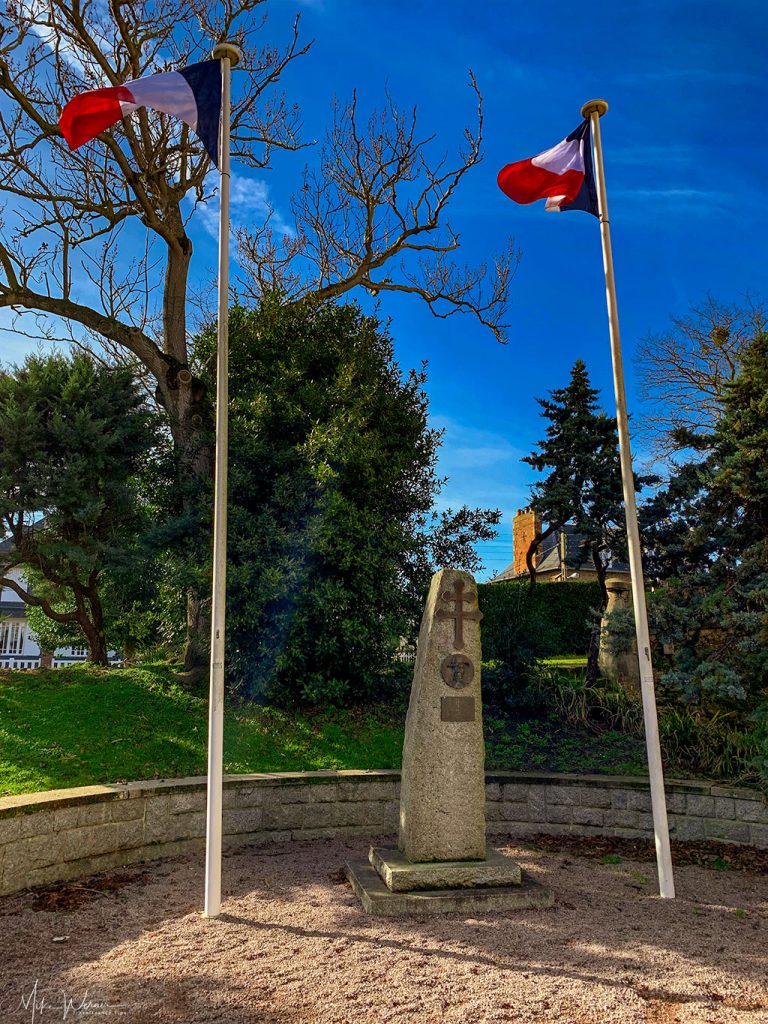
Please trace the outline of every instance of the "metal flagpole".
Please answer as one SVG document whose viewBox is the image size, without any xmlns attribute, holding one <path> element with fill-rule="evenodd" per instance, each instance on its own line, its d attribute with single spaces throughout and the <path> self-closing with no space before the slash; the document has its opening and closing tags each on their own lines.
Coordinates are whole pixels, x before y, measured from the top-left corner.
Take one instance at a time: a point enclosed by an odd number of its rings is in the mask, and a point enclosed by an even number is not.
<svg viewBox="0 0 768 1024">
<path fill-rule="evenodd" d="M 212 58 L 221 61 L 222 89 L 219 160 L 220 168 L 220 212 L 219 233 L 216 434 L 211 632 L 206 843 L 205 896 L 204 916 L 213 919 L 220 914 L 221 902 L 224 674 L 226 594 L 228 407 L 228 293 L 230 162 L 230 73 L 241 57 L 239 49 L 230 43 L 220 43 L 213 49 Z"/>
<path fill-rule="evenodd" d="M 596 99 L 588 102 L 581 109 L 582 116 L 590 120 L 594 142 L 599 211 L 616 403 L 621 468 L 641 686 L 660 894 L 663 898 L 674 898 L 675 894 L 661 756 L 652 662 L 633 475 L 614 275 L 600 126 L 600 119 L 608 110 L 607 101 Z"/>
</svg>

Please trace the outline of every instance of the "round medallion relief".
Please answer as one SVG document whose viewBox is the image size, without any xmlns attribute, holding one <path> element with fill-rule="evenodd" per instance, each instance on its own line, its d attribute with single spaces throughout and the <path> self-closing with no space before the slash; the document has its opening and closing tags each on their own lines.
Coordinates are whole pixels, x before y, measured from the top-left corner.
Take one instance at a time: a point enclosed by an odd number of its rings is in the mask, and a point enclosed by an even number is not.
<svg viewBox="0 0 768 1024">
<path fill-rule="evenodd" d="M 470 659 L 463 653 L 454 653 L 443 659 L 440 668 L 441 675 L 446 684 L 453 688 L 460 689 L 470 684 L 474 676 L 474 666 Z"/>
</svg>

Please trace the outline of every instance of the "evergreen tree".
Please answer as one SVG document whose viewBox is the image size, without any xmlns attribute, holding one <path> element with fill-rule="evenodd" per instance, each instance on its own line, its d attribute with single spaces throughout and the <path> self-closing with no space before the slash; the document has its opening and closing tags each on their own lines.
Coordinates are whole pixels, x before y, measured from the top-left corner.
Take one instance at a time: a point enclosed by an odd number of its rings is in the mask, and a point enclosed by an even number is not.
<svg viewBox="0 0 768 1024">
<path fill-rule="evenodd" d="M 616 422 L 599 409 L 599 391 L 592 387 L 585 364 L 579 358 L 572 367 L 570 383 L 565 387 L 553 390 L 549 399 L 537 399 L 544 418 L 548 420 L 545 437 L 524 461 L 540 473 L 550 472 L 532 487 L 531 507 L 539 514 L 543 527 L 532 539 L 526 557 L 531 583 L 535 582 L 534 558 L 544 540 L 570 522 L 583 538 L 579 561 L 589 557 L 594 566 L 605 602 L 605 554 L 622 544 L 623 501 Z"/>
<path fill-rule="evenodd" d="M 236 308 L 230 312 L 231 379 L 228 625 L 230 681 L 250 695 L 271 700 L 339 703 L 381 699 L 386 695 L 394 649 L 414 630 L 435 564 L 476 570 L 475 540 L 494 536 L 499 511 L 462 509 L 437 515 L 432 506 L 442 484 L 435 471 L 442 432 L 428 428 L 424 371 L 404 374 L 394 360 L 391 341 L 374 318 L 363 316 L 356 305 L 310 304 L 284 307 L 271 295 L 255 311 Z M 197 340 L 201 376 L 213 387 L 215 333 L 212 329 Z M 200 563 L 207 566 L 207 551 L 200 549 Z"/>
<path fill-rule="evenodd" d="M 746 709 L 768 696 L 768 335 L 758 335 L 744 353 L 739 373 L 724 389 L 724 413 L 712 433 L 678 432 L 679 447 L 696 449 L 696 458 L 676 468 L 668 486 L 643 508 L 650 571 L 662 585 L 654 594 L 651 608 L 656 638 L 672 653 L 658 655 L 662 683 L 690 702 Z"/>
<path fill-rule="evenodd" d="M 21 367 L 0 375 L 0 521 L 3 536 L 14 541 L 11 549 L 0 555 L 0 583 L 57 623 L 77 627 L 87 642 L 91 662 L 107 665 L 106 615 L 103 593 L 105 573 L 111 569 L 113 580 L 130 577 L 136 534 L 144 521 L 134 477 L 152 450 L 153 424 L 132 371 L 125 366 L 109 367 L 82 353 L 67 359 L 60 355 L 29 357 Z M 7 576 L 10 569 L 29 567 L 28 586 Z M 34 590 L 34 579 L 42 577 L 45 584 Z"/>
<path fill-rule="evenodd" d="M 607 604 L 606 567 L 612 556 L 625 551 L 623 497 L 616 420 L 606 415 L 599 407 L 599 391 L 592 386 L 584 362 L 578 358 L 571 371 L 571 379 L 566 387 L 553 390 L 549 398 L 537 400 L 548 423 L 545 437 L 530 456 L 523 460 L 539 472 L 548 474 L 532 487 L 531 507 L 539 514 L 543 527 L 532 538 L 526 557 L 531 585 L 535 583 L 534 558 L 543 541 L 557 531 L 571 523 L 580 537 L 577 566 L 591 560 L 600 587 L 601 605 L 595 614 L 588 657 L 588 679 L 597 678 L 598 666 L 600 618 Z"/>
</svg>

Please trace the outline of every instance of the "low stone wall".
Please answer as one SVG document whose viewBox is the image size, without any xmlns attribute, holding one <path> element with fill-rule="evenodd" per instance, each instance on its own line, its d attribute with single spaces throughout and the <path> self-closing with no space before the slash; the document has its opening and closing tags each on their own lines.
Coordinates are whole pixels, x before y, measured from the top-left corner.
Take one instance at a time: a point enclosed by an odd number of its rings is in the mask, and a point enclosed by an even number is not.
<svg viewBox="0 0 768 1024">
<path fill-rule="evenodd" d="M 105 869 L 198 850 L 204 846 L 206 793 L 204 777 L 63 790 L 0 799 L 0 895 Z M 227 846 L 358 835 L 367 836 L 391 834 L 398 828 L 399 771 L 361 772 L 343 771 L 227 776 L 224 786 L 224 833 Z M 531 832 L 569 833 L 643 837 L 652 833 L 648 780 L 618 777 L 508 773 L 488 773 L 486 786 L 488 833 L 494 836 L 516 836 Z M 768 848 L 768 807 L 760 793 L 702 782 L 672 782 L 666 785 L 672 838 L 720 840 Z"/>
<path fill-rule="evenodd" d="M 649 837 L 653 831 L 650 794 L 647 778 L 510 773 L 487 775 L 486 793 L 487 797 L 486 812 L 489 832 L 515 836 L 537 831 L 558 834 L 607 835 L 630 838 Z M 682 840 L 713 840 L 768 848 L 768 805 L 760 792 L 704 782 L 672 780 L 666 783 L 668 816 L 671 838 Z"/>
</svg>

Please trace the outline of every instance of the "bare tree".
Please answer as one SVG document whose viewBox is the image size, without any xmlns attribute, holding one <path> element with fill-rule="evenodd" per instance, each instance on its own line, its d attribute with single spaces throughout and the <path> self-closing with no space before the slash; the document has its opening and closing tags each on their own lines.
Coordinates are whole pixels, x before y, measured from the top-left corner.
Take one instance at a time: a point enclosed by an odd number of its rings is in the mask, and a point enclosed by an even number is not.
<svg viewBox="0 0 768 1024">
<path fill-rule="evenodd" d="M 332 299 L 359 285 L 374 295 L 394 291 L 412 293 L 425 301 L 434 315 L 442 319 L 460 312 L 471 312 L 503 343 L 507 326 L 504 322 L 510 280 L 520 258 L 512 244 L 489 265 L 468 268 L 451 259 L 461 240 L 445 219 L 445 210 L 465 175 L 482 160 L 483 103 L 474 74 L 470 72 L 470 87 L 476 102 L 476 127 L 464 129 L 464 144 L 452 164 L 445 155 L 433 160 L 429 152 L 434 137 L 419 138 L 416 109 L 401 111 L 388 92 L 385 110 L 373 113 L 361 129 L 356 93 L 348 105 L 335 104 L 333 123 L 321 152 L 319 169 L 305 168 L 303 182 L 291 205 L 296 229 L 279 234 L 268 221 L 255 229 L 241 228 L 236 232 L 242 266 L 246 269 L 244 293 L 257 299 L 266 290 L 279 290 L 287 301 Z"/>
<path fill-rule="evenodd" d="M 209 473 L 210 454 L 203 432 L 204 391 L 188 370 L 187 289 L 192 250 L 182 203 L 189 193 L 199 202 L 210 196 L 208 157 L 192 133 L 163 117 L 142 109 L 92 143 L 72 153 L 59 133 L 58 118 L 64 101 L 84 89 L 119 83 L 208 57 L 211 41 L 235 38 L 245 53 L 245 93 L 232 118 L 233 154 L 251 169 L 267 166 L 273 148 L 298 148 L 299 114 L 274 89 L 286 67 L 309 48 L 298 44 L 298 23 L 284 50 L 257 45 L 262 19 L 254 17 L 263 0 L 225 0 L 211 7 L 197 0 L 140 0 L 130 4 L 95 0 L 11 0 L 0 21 L 0 90 L 4 99 L 0 122 L 4 145 L 0 152 L 6 209 L 0 244 L 0 305 L 57 319 L 72 337 L 89 337 L 129 354 L 144 365 L 155 381 L 158 399 L 166 409 L 182 475 L 200 476 Z M 193 594 L 189 603 L 189 633 L 192 640 L 202 633 L 201 603 Z M 200 644 L 191 644 L 188 663 L 200 660 Z M 162 275 L 162 294 L 153 284 Z"/>
<path fill-rule="evenodd" d="M 188 127 L 144 108 L 73 153 L 59 133 L 58 118 L 64 102 L 84 89 L 109 86 L 207 58 L 216 40 L 234 40 L 243 50 L 242 74 L 232 121 L 233 156 L 241 168 L 266 168 L 273 151 L 300 149 L 301 114 L 278 90 L 284 71 L 310 48 L 299 41 L 298 21 L 283 48 L 260 44 L 263 0 L 69 0 L 9 0 L 0 18 L 0 189 L 6 200 L 0 228 L 0 305 L 32 318 L 27 333 L 68 338 L 137 361 L 145 370 L 167 415 L 182 477 L 197 479 L 210 473 L 211 454 L 203 425 L 210 400 L 189 367 L 188 286 L 193 247 L 185 226 L 196 207 L 213 197 L 208 155 Z M 480 96 L 473 78 L 479 119 L 455 165 L 427 162 L 427 140 L 417 136 L 415 112 L 405 117 L 389 99 L 385 112 L 359 132 L 355 102 L 338 112 L 316 174 L 308 171 L 294 202 L 296 229 L 278 240 L 269 221 L 258 231 L 240 234 L 244 290 L 258 296 L 266 286 L 280 288 L 289 301 L 334 298 L 359 285 L 372 291 L 400 290 L 418 294 L 438 316 L 470 310 L 499 337 L 515 254 L 510 251 L 493 268 L 456 268 L 449 258 L 460 239 L 444 222 L 445 208 L 463 177 L 481 159 L 482 115 Z M 200 600 L 191 594 L 188 612 L 189 640 L 205 637 Z M 189 644 L 187 665 L 200 661 L 203 644 Z"/>
<path fill-rule="evenodd" d="M 762 304 L 748 302 L 741 306 L 720 304 L 710 297 L 703 305 L 693 308 L 687 316 L 674 318 L 672 331 L 647 337 L 639 345 L 636 362 L 643 399 L 653 406 L 645 416 L 645 427 L 654 440 L 656 454 L 661 457 L 669 456 L 685 447 L 685 432 L 711 431 L 724 411 L 723 399 L 728 384 L 737 375 L 742 355 L 751 342 L 766 327 L 766 310 Z"/>
</svg>

